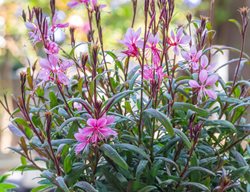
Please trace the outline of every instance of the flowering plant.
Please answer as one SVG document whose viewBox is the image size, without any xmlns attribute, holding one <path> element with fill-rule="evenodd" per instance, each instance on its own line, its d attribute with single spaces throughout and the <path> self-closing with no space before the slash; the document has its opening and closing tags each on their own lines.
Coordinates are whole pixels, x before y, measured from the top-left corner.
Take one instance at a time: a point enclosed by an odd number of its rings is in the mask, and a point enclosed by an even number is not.
<svg viewBox="0 0 250 192">
<path fill-rule="evenodd" d="M 217 53 L 230 48 L 226 47 L 220 48 L 212 45 L 214 31 L 208 18 L 203 17 L 199 20 L 193 19 L 191 14 L 187 14 L 187 24 L 177 27 L 171 22 L 174 14 L 174 0 L 145 0 L 143 4 L 144 16 L 144 28 L 134 29 L 138 0 L 132 0 L 134 15 L 131 28 L 129 28 L 120 43 L 122 48 L 118 53 L 104 49 L 103 30 L 101 23 L 102 10 L 106 8 L 96 0 L 72 0 L 67 4 L 71 8 L 84 8 L 89 19 L 88 52 L 83 52 L 80 56 L 75 53 L 76 45 L 74 28 L 70 28 L 71 50 L 66 52 L 64 47 L 56 42 L 55 34 L 57 30 L 65 30 L 70 26 L 59 19 L 54 0 L 50 0 L 51 16 L 45 15 L 40 8 L 29 9 L 28 14 L 23 11 L 23 18 L 29 32 L 29 36 L 34 46 L 38 49 L 42 46 L 43 57 L 38 60 L 39 68 L 35 63 L 20 75 L 21 96 L 16 99 L 17 110 L 11 112 L 6 99 L 0 103 L 11 116 L 10 130 L 20 139 L 18 148 L 11 148 L 22 156 L 22 165 L 15 170 L 41 170 L 40 186 L 32 191 L 45 191 L 51 189 L 57 191 L 116 192 L 180 191 L 245 191 L 250 188 L 249 144 L 243 144 L 250 132 L 249 125 L 244 115 L 249 105 L 249 81 L 239 79 L 240 68 L 250 59 L 244 52 L 249 9 L 245 7 L 239 10 L 242 18 L 241 30 L 242 46 L 239 58 L 231 60 L 223 65 L 213 64 L 212 58 Z M 237 63 L 233 81 L 226 82 L 217 74 L 218 70 L 232 63 Z"/>
</svg>

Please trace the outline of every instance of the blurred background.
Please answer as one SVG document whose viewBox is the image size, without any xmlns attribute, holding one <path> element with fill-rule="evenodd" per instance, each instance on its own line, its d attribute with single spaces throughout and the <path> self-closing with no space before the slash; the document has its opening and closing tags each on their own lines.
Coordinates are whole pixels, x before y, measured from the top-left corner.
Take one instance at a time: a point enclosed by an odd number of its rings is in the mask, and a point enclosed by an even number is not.
<svg viewBox="0 0 250 192">
<path fill-rule="evenodd" d="M 37 59 L 37 55 L 28 39 L 27 32 L 21 17 L 23 9 L 27 10 L 27 7 L 39 6 L 44 8 L 45 12 L 49 12 L 49 0 L 0 0 L 0 99 L 2 99 L 3 94 L 6 93 L 8 102 L 13 110 L 14 109 L 12 95 L 19 95 L 19 81 L 18 75 L 21 70 L 30 63 L 34 63 Z M 178 25 L 184 24 L 185 20 L 185 15 L 189 12 L 198 17 L 202 15 L 206 16 L 213 15 L 212 21 L 216 34 L 214 44 L 232 46 L 238 48 L 240 47 L 240 37 L 239 32 L 236 26 L 227 20 L 232 19 L 241 20 L 237 9 L 245 5 L 250 7 L 250 0 L 215 0 L 214 9 L 211 13 L 210 6 L 211 0 L 176 0 L 176 14 L 173 21 Z M 122 35 L 126 32 L 127 28 L 130 27 L 132 18 L 132 6 L 130 0 L 98 0 L 108 5 L 103 12 L 103 20 L 104 40 L 106 49 L 119 49 L 119 45 L 118 40 L 122 39 Z M 0 175 L 18 165 L 20 161 L 19 157 L 12 153 L 8 148 L 17 144 L 16 140 L 11 134 L 8 129 L 9 116 L 0 105 Z M 86 41 L 86 33 L 88 30 L 88 25 L 85 13 L 82 8 L 71 10 L 67 7 L 68 0 L 56 0 L 57 9 L 66 12 L 65 21 L 69 22 L 71 26 L 77 27 L 77 37 L 78 43 Z M 35 184 L 35 180 L 32 185 L 31 179 L 27 179 L 30 175 L 24 177 L 20 174 L 16 174 L 10 178 L 22 183 L 24 187 L 29 188 Z M 225 80 L 232 79 L 234 72 L 235 65 L 231 65 L 220 72 Z M 226 53 L 217 58 L 217 62 L 224 63 L 231 58 L 239 56 L 235 53 Z M 142 6 L 138 6 L 138 14 L 135 29 L 143 23 L 143 13 Z M 66 38 L 65 43 L 70 45 L 69 39 L 65 35 L 69 35 L 69 30 L 64 33 L 58 34 L 58 39 L 62 41 Z M 246 66 L 243 71 L 245 79 L 249 79 L 250 67 Z M 246 45 L 246 53 L 250 55 L 250 36 L 249 34 Z M 139 0 L 139 3 L 143 3 L 143 0 Z M 79 47 L 79 49 L 84 49 L 84 47 Z"/>
</svg>

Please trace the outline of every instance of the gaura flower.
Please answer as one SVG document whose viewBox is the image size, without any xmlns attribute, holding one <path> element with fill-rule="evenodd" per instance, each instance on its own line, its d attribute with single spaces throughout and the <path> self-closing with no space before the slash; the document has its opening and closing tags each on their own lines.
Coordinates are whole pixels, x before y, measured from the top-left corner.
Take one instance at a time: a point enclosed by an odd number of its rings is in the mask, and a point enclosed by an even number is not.
<svg viewBox="0 0 250 192">
<path fill-rule="evenodd" d="M 59 47 L 56 43 L 52 41 L 48 41 L 46 44 L 45 52 L 48 54 L 58 54 L 59 52 Z"/>
<path fill-rule="evenodd" d="M 74 8 L 82 4 L 86 4 L 85 5 L 89 3 L 90 0 L 71 0 L 70 3 L 69 1 L 67 5 L 71 8 Z"/>
<path fill-rule="evenodd" d="M 54 32 L 58 29 L 60 29 L 65 28 L 69 26 L 69 23 L 61 23 L 59 22 L 65 18 L 65 13 L 61 11 L 56 11 L 52 19 L 52 22 L 50 30 L 50 35 L 54 34 Z"/>
<path fill-rule="evenodd" d="M 152 60 L 155 66 L 159 66 L 158 65 L 160 61 L 160 51 L 157 47 L 157 43 L 158 44 L 160 40 L 159 41 L 159 36 L 157 33 L 155 36 L 152 34 L 150 34 L 148 38 L 148 41 L 146 47 L 148 52 L 146 53 L 149 54 L 151 53 L 152 55 Z"/>
<path fill-rule="evenodd" d="M 79 144 L 77 144 L 75 151 L 77 154 L 84 150 L 84 149 L 88 147 L 88 145 L 92 144 L 96 145 L 99 141 L 103 141 L 103 140 L 107 139 L 112 136 L 117 136 L 117 132 L 111 129 L 110 126 L 113 122 L 114 124 L 114 117 L 112 116 L 107 116 L 97 119 L 95 119 L 91 118 L 87 120 L 87 125 L 85 128 L 81 129 L 79 129 L 79 132 L 74 135 Z"/>
<path fill-rule="evenodd" d="M 194 80 L 191 80 L 190 79 L 189 84 L 192 88 L 197 89 L 198 93 L 198 100 L 201 100 L 203 96 L 207 96 L 206 95 L 212 99 L 216 99 L 217 97 L 216 92 L 212 90 L 207 88 L 214 86 L 215 84 L 218 80 L 218 76 L 214 74 L 213 74 L 210 76 L 208 76 L 208 72 L 204 69 L 200 71 L 199 76 L 199 82 Z"/>
<path fill-rule="evenodd" d="M 184 51 L 182 53 L 182 57 L 187 61 L 188 61 L 193 69 L 194 70 L 198 70 L 199 68 L 199 61 L 202 55 L 202 50 L 197 51 L 196 47 L 194 46 L 192 46 L 188 52 Z"/>
<path fill-rule="evenodd" d="M 179 46 L 183 46 L 188 44 L 189 43 L 191 39 L 190 36 L 186 35 L 184 35 L 183 28 L 181 28 L 183 27 L 179 28 L 176 34 L 174 34 L 173 30 L 171 31 L 170 38 L 168 38 L 168 42 L 169 46 L 173 47 L 173 50 L 176 55 L 179 55 Z"/>
<path fill-rule="evenodd" d="M 104 8 L 107 6 L 104 4 L 98 4 L 98 0 L 91 0 L 91 5 L 93 10 L 97 8 L 98 6 L 99 10 Z"/>
<path fill-rule="evenodd" d="M 38 26 L 34 23 L 30 22 L 26 22 L 25 25 L 29 32 L 28 31 L 29 37 L 30 39 L 33 45 L 34 45 L 42 41 L 42 36 Z"/>
<path fill-rule="evenodd" d="M 164 78 L 168 76 L 163 72 L 163 68 L 161 66 L 157 67 L 154 67 L 146 65 L 145 67 L 144 65 L 144 72 L 143 76 L 144 80 L 150 81 L 155 80 L 159 80 L 157 81 L 161 83 Z"/>
<path fill-rule="evenodd" d="M 52 81 L 56 81 L 59 83 L 66 85 L 69 83 L 69 80 L 65 73 L 67 69 L 73 65 L 73 62 L 69 60 L 58 60 L 60 59 L 56 56 L 52 54 L 50 55 L 48 55 L 48 59 L 41 59 L 40 62 L 41 69 L 39 73 L 38 78 L 42 80 L 42 82 L 45 82 L 50 80 Z"/>
<path fill-rule="evenodd" d="M 74 102 L 73 105 L 74 109 L 79 110 L 77 111 L 82 111 L 83 107 L 81 103 L 77 102 Z"/>
<path fill-rule="evenodd" d="M 139 56 L 139 48 L 142 48 L 143 42 L 140 38 L 141 30 L 142 29 L 139 29 L 135 32 L 133 29 L 129 28 L 126 33 L 124 39 L 119 42 L 129 48 L 125 51 L 122 52 L 126 54 L 126 55 L 131 57 L 135 57 Z"/>
</svg>

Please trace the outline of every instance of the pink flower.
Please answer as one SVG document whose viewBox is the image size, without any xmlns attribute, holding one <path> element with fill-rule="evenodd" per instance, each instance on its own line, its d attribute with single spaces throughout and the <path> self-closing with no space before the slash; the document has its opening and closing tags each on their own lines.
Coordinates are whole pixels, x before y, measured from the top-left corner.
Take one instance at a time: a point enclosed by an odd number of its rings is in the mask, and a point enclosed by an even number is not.
<svg viewBox="0 0 250 192">
<path fill-rule="evenodd" d="M 117 136 L 117 132 L 113 130 L 109 127 L 114 121 L 114 117 L 112 116 L 107 116 L 99 119 L 95 119 L 91 118 L 87 120 L 87 125 L 85 128 L 81 129 L 79 129 L 79 132 L 74 135 L 76 139 L 79 143 L 76 147 L 75 151 L 76 153 L 80 153 L 83 150 L 90 144 L 95 144 L 95 145 L 100 141 L 107 139 L 112 136 Z"/>
<path fill-rule="evenodd" d="M 144 71 L 143 78 L 148 81 L 159 80 L 157 81 L 161 83 L 163 79 L 167 76 L 163 71 L 163 68 L 161 66 L 157 67 L 154 67 L 146 65 L 144 68 Z"/>
<path fill-rule="evenodd" d="M 142 48 L 143 41 L 140 39 L 141 29 L 139 29 L 135 32 L 133 29 L 129 28 L 126 33 L 124 39 L 121 41 L 120 42 L 126 46 L 127 46 L 128 49 L 126 51 L 122 51 L 128 56 L 133 57 L 137 57 L 139 54 L 139 48 Z"/>
<path fill-rule="evenodd" d="M 82 111 L 83 107 L 81 103 L 77 102 L 74 102 L 73 106 L 74 108 L 75 109 L 79 111 Z"/>
<path fill-rule="evenodd" d="M 207 96 L 206 95 L 212 99 L 216 99 L 217 97 L 216 93 L 212 90 L 210 90 L 207 88 L 215 85 L 215 84 L 218 80 L 218 76 L 214 74 L 213 74 L 210 76 L 208 76 L 208 72 L 204 69 L 200 71 L 199 76 L 199 82 L 195 81 L 196 80 L 191 80 L 189 81 L 189 85 L 193 88 L 198 90 L 198 99 L 201 100 L 203 96 Z"/>
<path fill-rule="evenodd" d="M 60 29 L 65 28 L 69 26 L 69 23 L 62 23 L 58 22 L 61 21 L 65 16 L 64 12 L 60 11 L 56 11 L 55 14 L 52 19 L 52 22 L 50 30 L 50 35 L 53 35 L 56 30 L 60 28 Z"/>
<path fill-rule="evenodd" d="M 70 8 L 74 8 L 82 4 L 88 5 L 86 4 L 88 4 L 90 0 L 72 0 L 67 4 Z"/>
<path fill-rule="evenodd" d="M 28 32 L 31 41 L 33 45 L 34 45 L 42 41 L 42 36 L 39 29 L 37 25 L 31 22 L 26 22 L 25 25 L 28 30 L 29 30 L 29 34 Z"/>
<path fill-rule="evenodd" d="M 196 47 L 194 46 L 191 47 L 189 52 L 182 52 L 182 57 L 191 64 L 191 65 L 193 69 L 194 70 L 198 70 L 199 68 L 199 61 L 201 57 L 202 54 L 202 50 L 197 51 Z M 205 61 L 203 60 L 203 62 L 207 62 Z M 205 59 L 204 57 L 203 59 Z"/>
<path fill-rule="evenodd" d="M 104 8 L 107 6 L 104 4 L 98 4 L 98 0 L 91 0 L 91 5 L 93 10 L 96 10 L 94 9 L 99 8 L 99 10 Z"/>
<path fill-rule="evenodd" d="M 48 59 L 41 59 L 40 62 L 41 69 L 39 73 L 38 78 L 42 80 L 43 82 L 50 81 L 48 80 L 56 81 L 65 85 L 66 85 L 69 83 L 69 79 L 68 78 L 65 74 L 66 70 L 73 64 L 72 61 L 68 60 L 62 60 L 60 61 L 58 57 L 52 54 L 50 55 L 48 55 Z"/>
<path fill-rule="evenodd" d="M 59 47 L 56 43 L 52 41 L 48 41 L 46 45 L 45 52 L 48 54 L 58 54 L 59 52 Z"/>
<path fill-rule="evenodd" d="M 152 34 L 150 34 L 148 39 L 147 46 L 147 50 L 148 48 L 149 52 L 147 52 L 152 54 L 152 59 L 155 66 L 159 66 L 158 65 L 160 61 L 160 51 L 157 47 L 157 45 L 159 42 L 159 40 L 160 42 L 159 37 L 157 33 L 155 36 Z"/>
<path fill-rule="evenodd" d="M 181 28 L 179 28 L 176 34 L 176 36 L 172 30 L 171 33 L 170 38 L 168 38 L 168 42 L 169 46 L 173 47 L 173 50 L 176 55 L 179 55 L 179 46 L 181 46 L 185 45 L 189 43 L 191 39 L 190 36 L 186 35 L 184 35 L 183 30 L 182 26 Z"/>
</svg>

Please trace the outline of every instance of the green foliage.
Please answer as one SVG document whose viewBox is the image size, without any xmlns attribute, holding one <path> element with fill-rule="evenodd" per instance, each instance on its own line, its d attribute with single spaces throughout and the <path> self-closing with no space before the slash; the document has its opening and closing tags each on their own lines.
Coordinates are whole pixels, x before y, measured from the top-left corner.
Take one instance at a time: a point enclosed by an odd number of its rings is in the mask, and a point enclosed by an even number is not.
<svg viewBox="0 0 250 192">
<path fill-rule="evenodd" d="M 141 78 L 142 66 L 151 60 L 146 57 L 146 51 L 142 49 L 137 59 L 128 57 L 122 60 L 112 51 L 102 51 L 101 34 L 101 29 L 98 9 L 94 11 L 97 20 L 91 24 L 96 24 L 94 36 L 94 41 L 88 43 L 89 54 L 76 55 L 74 45 L 68 53 L 62 50 L 65 59 L 73 60 L 76 73 L 69 79 L 69 84 L 60 83 L 57 74 L 48 81 L 40 83 L 33 74 L 36 74 L 35 68 L 29 67 L 26 73 L 21 73 L 21 96 L 15 100 L 18 108 L 14 113 L 10 113 L 7 101 L 0 102 L 11 115 L 10 129 L 19 139 L 19 147 L 11 149 L 21 156 L 21 165 L 14 170 L 19 171 L 39 170 L 41 174 L 40 186 L 31 191 L 34 192 L 50 190 L 68 192 L 75 191 L 98 192 L 123 192 L 214 191 L 245 191 L 249 189 L 250 167 L 250 153 L 249 140 L 250 126 L 244 116 L 250 101 L 245 92 L 249 87 L 249 81 L 223 82 L 221 78 L 217 84 L 222 87 L 222 91 L 218 91 L 218 97 L 213 99 L 206 96 L 199 98 L 196 89 L 191 89 L 189 83 L 191 79 L 197 79 L 199 74 L 188 70 L 189 65 L 171 58 L 171 47 L 169 42 L 160 42 L 161 65 L 166 76 L 159 82 L 159 77 L 149 80 Z M 79 128 L 86 130 L 90 126 L 89 117 L 96 119 L 105 118 L 110 115 L 115 116 L 115 122 L 108 125 L 117 132 L 117 137 L 105 137 L 105 127 L 100 127 L 104 130 L 93 143 L 89 141 L 94 137 L 93 132 L 86 138 L 79 138 L 89 142 L 80 153 L 76 153 L 79 143 L 75 134 Z M 146 31 L 156 30 L 163 38 L 162 29 L 169 30 L 163 19 L 154 20 L 154 15 L 148 14 L 155 25 L 150 27 L 146 27 Z M 204 47 L 203 55 L 207 54 L 212 47 L 205 49 L 205 45 L 200 36 L 195 39 L 196 43 Z M 198 21 L 190 22 L 199 36 L 202 27 Z M 241 52 L 244 58 L 233 60 L 240 64 L 248 61 L 249 57 Z M 203 31 L 211 32 L 211 24 L 205 22 Z M 0 183 L 0 192 L 3 187 L 11 189 L 13 185 Z M 126 6 L 123 14 L 131 15 Z M 104 60 L 105 53 L 110 57 L 108 61 Z M 169 54 L 163 52 L 164 46 Z M 40 166 L 39 162 L 43 162 L 45 166 Z M 49 75 L 54 75 L 54 68 Z M 224 51 L 215 48 L 219 53 Z M 80 104 L 79 110 L 75 104 Z M 0 177 L 1 183 L 5 177 Z M 96 125 L 94 129 L 101 129 Z M 160 11 L 164 6 L 159 6 Z"/>
</svg>

